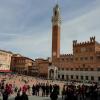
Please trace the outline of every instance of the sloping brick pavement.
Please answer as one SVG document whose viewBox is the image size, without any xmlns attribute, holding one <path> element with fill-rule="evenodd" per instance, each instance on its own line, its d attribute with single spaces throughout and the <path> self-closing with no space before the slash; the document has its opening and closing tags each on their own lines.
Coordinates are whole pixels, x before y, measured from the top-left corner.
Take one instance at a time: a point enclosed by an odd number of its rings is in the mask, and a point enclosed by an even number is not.
<svg viewBox="0 0 100 100">
<path fill-rule="evenodd" d="M 50 97 L 41 97 L 33 96 L 29 96 L 29 100 L 50 100 Z M 11 97 L 7 100 L 14 100 L 14 97 Z M 61 98 L 60 96 L 58 100 L 61 100 Z M 1 100 L 2 100 L 1 96 L 0 99 Z"/>
</svg>

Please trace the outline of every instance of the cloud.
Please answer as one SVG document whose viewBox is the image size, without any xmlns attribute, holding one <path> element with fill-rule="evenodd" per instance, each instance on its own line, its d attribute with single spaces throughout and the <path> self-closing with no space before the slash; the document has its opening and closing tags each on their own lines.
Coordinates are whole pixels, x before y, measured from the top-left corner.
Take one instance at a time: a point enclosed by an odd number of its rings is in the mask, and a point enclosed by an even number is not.
<svg viewBox="0 0 100 100">
<path fill-rule="evenodd" d="M 25 32 L 31 28 L 29 27 L 33 27 L 34 31 L 35 29 L 35 28 L 41 24 L 42 24 L 42 21 L 46 19 L 45 16 L 42 15 L 45 15 L 49 8 L 48 9 L 49 5 L 48 4 L 48 8 L 47 5 L 45 9 L 45 7 L 43 7 L 44 5 L 41 1 L 41 5 L 39 2 L 41 0 L 38 0 L 38 2 L 35 0 L 36 1 L 31 0 L 27 1 L 28 0 L 3 0 L 5 1 L 0 1 L 0 31 L 3 33 L 11 33 L 15 34 L 18 33 L 16 34 L 20 33 L 18 34 L 23 33 L 27 33 Z"/>
<path fill-rule="evenodd" d="M 51 42 L 50 38 L 51 40 L 51 35 L 49 35 L 49 31 L 43 31 L 43 33 L 41 31 L 41 34 L 45 33 L 47 33 L 46 37 L 45 35 L 38 35 L 38 37 L 34 36 L 34 34 L 30 35 L 26 35 L 14 36 L 16 37 L 12 39 L 14 40 L 11 40 L 7 42 L 8 41 L 3 42 L 3 45 L 1 47 L 5 49 L 7 49 L 9 47 L 12 51 L 17 53 L 18 52 L 22 54 L 22 55 L 26 55 L 26 56 L 34 58 L 39 57 L 43 57 L 47 58 L 47 57 L 52 55 L 50 55 L 51 51 Z"/>
<path fill-rule="evenodd" d="M 61 39 L 62 48 L 61 46 L 62 50 L 63 53 L 67 52 L 70 53 L 72 52 L 72 41 L 76 39 L 77 40 L 80 42 L 85 41 L 88 39 L 89 41 L 89 37 L 92 36 L 96 36 L 97 41 L 99 41 L 100 39 L 100 37 L 98 37 L 100 33 L 100 25 L 99 21 L 100 15 L 100 7 L 96 5 L 95 8 L 96 9 L 92 9 L 91 7 L 91 11 L 88 11 L 84 14 L 78 16 L 70 20 L 64 22 L 62 26 L 62 41 Z M 67 44 L 69 45 L 67 46 L 65 47 L 65 44 Z M 66 48 L 67 49 L 63 49 L 64 48 Z"/>
<path fill-rule="evenodd" d="M 0 45 L 0 48 L 3 49 L 12 51 L 17 53 L 21 53 L 22 55 L 27 56 L 32 58 L 43 57 L 47 58 L 45 57 L 51 56 L 51 42 L 52 29 L 51 22 L 52 10 L 55 4 L 55 1 L 53 0 L 42 0 L 44 1 L 38 0 L 0 0 L 0 43 L 3 45 Z M 99 27 L 100 27 L 99 21 L 100 15 L 100 9 L 99 4 L 100 4 L 99 0 L 76 0 L 76 2 L 72 0 L 62 0 L 58 2 L 60 2 L 61 10 L 62 10 L 61 14 L 63 21 L 62 20 L 61 43 L 61 53 L 65 53 L 68 52 L 68 53 L 72 52 L 72 40 L 77 39 L 80 41 L 81 40 L 86 40 L 91 36 L 96 36 L 97 40 L 100 40 L 98 36 L 98 35 L 100 31 Z"/>
<path fill-rule="evenodd" d="M 51 25 L 47 25 L 48 21 L 48 16 L 50 15 L 47 15 L 48 11 L 50 7 L 49 5 L 45 5 L 45 8 L 44 6 L 44 2 L 41 2 L 41 0 L 29 0 L 27 3 L 27 0 L 3 0 L 5 1 L 0 1 L 0 42 L 2 45 L 0 47 L 2 49 L 10 50 L 16 52 L 22 53 L 22 54 L 33 58 L 34 57 L 35 57 L 37 53 L 37 57 L 43 56 L 43 53 L 45 57 L 47 57 L 49 52 L 47 51 L 48 47 L 48 36 L 50 32 L 48 32 L 49 26 Z M 40 51 L 38 55 L 38 50 L 40 50 L 41 50 L 41 54 L 40 56 Z M 43 43 L 43 48 L 41 44 L 41 43 Z"/>
</svg>

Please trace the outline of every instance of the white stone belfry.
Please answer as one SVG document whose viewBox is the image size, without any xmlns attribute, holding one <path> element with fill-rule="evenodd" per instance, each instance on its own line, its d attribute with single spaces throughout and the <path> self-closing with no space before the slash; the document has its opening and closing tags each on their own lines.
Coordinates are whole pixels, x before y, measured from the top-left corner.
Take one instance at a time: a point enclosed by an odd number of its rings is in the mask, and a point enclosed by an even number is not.
<svg viewBox="0 0 100 100">
<path fill-rule="evenodd" d="M 52 24 L 53 26 L 57 25 L 60 26 L 61 22 L 60 9 L 59 5 L 57 3 L 56 5 L 53 9 Z"/>
</svg>

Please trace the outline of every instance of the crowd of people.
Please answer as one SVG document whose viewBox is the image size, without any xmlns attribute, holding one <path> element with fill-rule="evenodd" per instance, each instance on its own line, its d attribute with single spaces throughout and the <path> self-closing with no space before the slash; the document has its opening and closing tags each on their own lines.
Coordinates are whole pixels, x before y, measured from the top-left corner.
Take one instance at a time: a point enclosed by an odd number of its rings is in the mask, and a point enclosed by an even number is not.
<svg viewBox="0 0 100 100">
<path fill-rule="evenodd" d="M 60 88 L 59 85 L 55 84 L 56 85 L 52 85 L 48 83 L 44 84 L 46 83 L 38 83 L 40 84 L 33 85 L 32 88 L 32 95 L 36 95 L 39 96 L 41 91 L 42 98 L 43 97 L 48 96 L 52 93 L 53 89 L 57 89 L 56 90 L 59 95 Z"/>
<path fill-rule="evenodd" d="M 51 85 L 50 82 L 47 80 L 43 80 L 43 79 L 41 80 L 36 78 L 36 79 L 34 78 L 21 75 L 12 75 L 8 74 L 10 75 L 1 75 L 0 78 L 0 96 L 4 97 L 3 98 L 3 100 L 9 100 L 7 99 L 11 96 L 15 96 L 15 100 L 28 100 L 28 96 L 39 96 L 46 97 L 50 96 L 50 95 L 54 89 L 55 90 L 57 91 L 57 96 L 59 95 L 60 87 L 60 86 L 55 83 L 54 84 L 51 80 Z M 51 97 L 52 99 L 52 96 Z"/>
<path fill-rule="evenodd" d="M 0 76 L 0 96 L 4 97 L 3 98 L 3 100 L 9 100 L 7 99 L 11 96 L 14 96 L 14 100 L 29 100 L 29 96 L 37 96 L 46 97 L 50 97 L 51 100 L 58 100 L 58 96 L 61 96 L 62 97 L 61 100 L 99 100 L 100 98 L 100 88 L 97 84 L 88 86 L 89 85 L 76 85 L 72 83 L 70 84 L 60 84 L 59 82 L 55 83 L 57 82 L 53 82 L 46 80 L 41 80 L 30 77 L 25 76 L 21 75 L 23 76 L 15 75 L 2 75 L 4 76 Z"/>
<path fill-rule="evenodd" d="M 25 85 L 19 88 L 17 87 L 13 87 L 12 84 L 6 84 L 3 82 L 1 82 L 0 85 L 0 90 L 2 97 L 3 95 L 3 100 L 8 100 L 8 97 L 13 94 L 17 94 L 17 97 L 16 95 L 15 100 L 28 100 L 28 95 L 39 96 L 46 97 L 44 96 L 48 97 L 49 95 L 52 100 L 56 100 L 56 99 L 52 99 L 56 97 L 57 99 L 58 97 L 60 90 L 59 85 L 55 84 L 56 85 L 52 85 L 48 83 L 44 84 L 46 83 L 39 83 L 35 85 L 33 83 L 33 85 L 31 88 L 30 85 Z M 56 95 L 52 94 L 54 93 L 58 93 Z"/>
<path fill-rule="evenodd" d="M 72 85 L 64 85 L 62 92 L 62 100 L 100 100 L 100 89 L 97 84 L 88 86 L 89 85 L 84 85 L 84 83 L 81 87 L 80 85 L 76 86 L 71 84 Z"/>
</svg>

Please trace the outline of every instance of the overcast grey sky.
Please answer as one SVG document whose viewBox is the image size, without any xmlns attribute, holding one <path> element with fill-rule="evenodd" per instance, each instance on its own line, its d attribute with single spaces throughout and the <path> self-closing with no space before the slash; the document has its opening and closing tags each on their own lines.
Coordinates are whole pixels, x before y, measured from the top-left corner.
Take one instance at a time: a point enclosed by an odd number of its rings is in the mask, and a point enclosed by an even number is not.
<svg viewBox="0 0 100 100">
<path fill-rule="evenodd" d="M 52 14 L 52 10 L 55 5 L 57 0 L 0 0 L 0 44 L 0 49 L 9 50 L 13 52 L 22 54 L 23 55 L 28 57 L 35 58 L 41 57 L 42 58 L 46 58 L 51 56 L 51 45 L 52 25 L 51 20 Z M 59 4 L 61 11 L 62 24 L 61 25 L 61 54 L 64 53 L 72 53 L 72 41 L 74 40 L 78 40 L 79 42 L 84 41 L 88 41 L 91 35 L 92 36 L 96 36 L 96 40 L 100 43 L 100 0 L 59 0 Z"/>
</svg>

